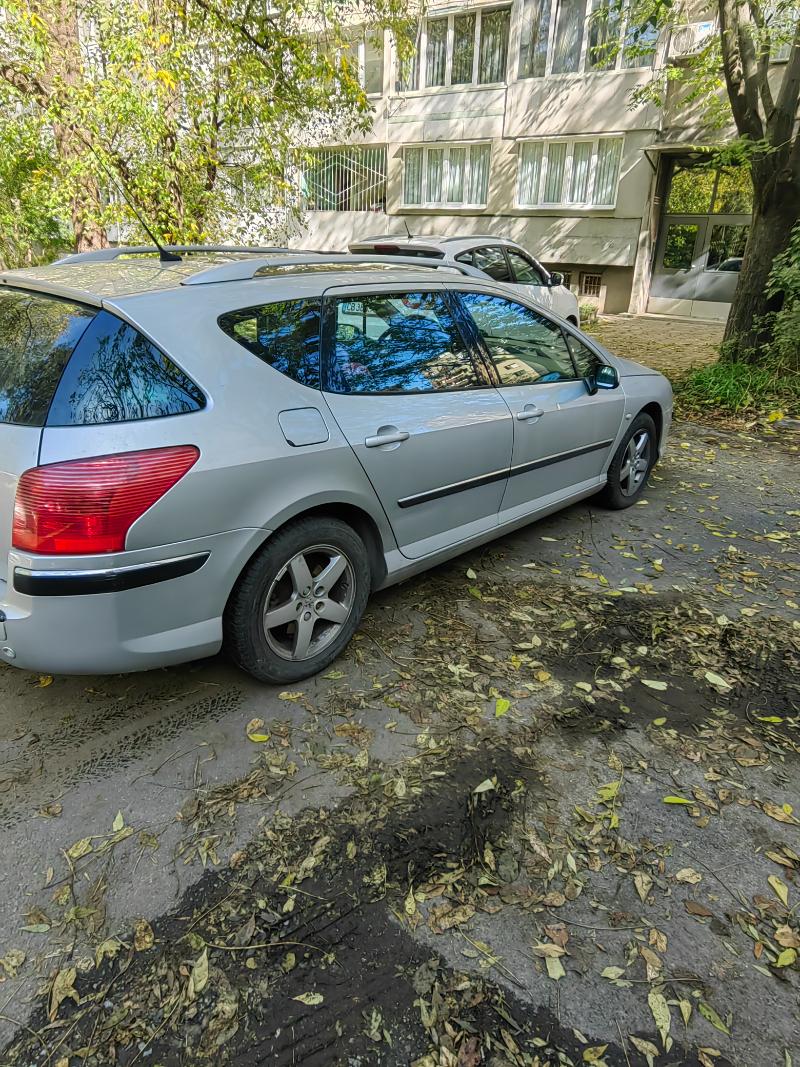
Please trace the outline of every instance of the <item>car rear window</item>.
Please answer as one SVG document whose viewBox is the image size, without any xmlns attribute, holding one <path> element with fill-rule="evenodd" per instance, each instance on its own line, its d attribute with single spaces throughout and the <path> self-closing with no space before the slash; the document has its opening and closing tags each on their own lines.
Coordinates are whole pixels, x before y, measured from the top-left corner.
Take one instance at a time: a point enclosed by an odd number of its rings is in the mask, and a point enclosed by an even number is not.
<svg viewBox="0 0 800 1067">
<path fill-rule="evenodd" d="M 47 419 L 47 426 L 85 425 L 134 421 L 191 413 L 205 407 L 205 397 L 197 385 L 168 357 L 133 327 L 109 312 L 103 310 L 98 312 L 80 339 L 58 385 Z"/>
<path fill-rule="evenodd" d="M 43 426 L 63 371 L 75 347 L 96 314 L 95 309 L 46 295 L 11 289 L 0 291 L 0 422 L 34 426 Z"/>
<path fill-rule="evenodd" d="M 280 301 L 229 312 L 219 317 L 218 324 L 225 333 L 270 366 L 295 381 L 315 389 L 320 387 L 320 323 L 321 301 L 315 300 Z"/>
</svg>

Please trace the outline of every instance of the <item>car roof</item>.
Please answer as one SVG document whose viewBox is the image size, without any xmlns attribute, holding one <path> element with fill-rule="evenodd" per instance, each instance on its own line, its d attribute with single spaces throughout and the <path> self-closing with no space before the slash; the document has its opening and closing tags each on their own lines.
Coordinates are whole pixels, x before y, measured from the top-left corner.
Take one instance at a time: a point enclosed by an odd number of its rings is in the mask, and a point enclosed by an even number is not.
<svg viewBox="0 0 800 1067">
<path fill-rule="evenodd" d="M 83 257 L 75 256 L 53 264 L 0 273 L 0 290 L 3 286 L 39 291 L 97 306 L 142 294 L 163 292 L 181 287 L 249 280 L 287 279 L 293 275 L 325 275 L 324 282 L 319 283 L 320 290 L 353 282 L 355 273 L 366 275 L 373 273 L 388 284 L 430 282 L 435 276 L 431 266 L 448 269 L 441 261 L 427 264 L 372 258 L 368 261 L 342 253 L 311 253 L 282 250 L 264 251 L 254 250 L 193 250 L 181 253 L 181 259 L 163 261 L 156 250 L 124 252 L 111 258 L 90 253 Z"/>
<path fill-rule="evenodd" d="M 485 244 L 497 244 L 520 247 L 516 242 L 508 238 L 485 234 L 472 234 L 456 236 L 421 234 L 417 235 L 400 234 L 383 234 L 352 241 L 349 247 L 353 250 L 381 243 L 421 249 L 429 248 L 453 254 Z"/>
</svg>

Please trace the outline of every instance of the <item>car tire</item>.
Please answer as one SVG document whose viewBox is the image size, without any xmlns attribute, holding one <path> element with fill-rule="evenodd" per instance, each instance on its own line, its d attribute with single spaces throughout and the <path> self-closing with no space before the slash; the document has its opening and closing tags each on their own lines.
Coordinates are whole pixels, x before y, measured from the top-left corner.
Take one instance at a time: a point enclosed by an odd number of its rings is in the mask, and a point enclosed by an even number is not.
<svg viewBox="0 0 800 1067">
<path fill-rule="evenodd" d="M 598 496 L 606 506 L 613 509 L 623 509 L 631 506 L 640 499 L 657 458 L 658 441 L 655 422 L 649 414 L 641 412 L 632 422 L 616 451 L 608 469 L 608 482 Z"/>
<path fill-rule="evenodd" d="M 260 681 L 282 685 L 295 683 L 322 670 L 334 660 L 348 644 L 360 620 L 371 591 L 371 570 L 365 543 L 349 525 L 333 517 L 315 516 L 295 521 L 278 532 L 248 564 L 231 595 L 223 617 L 223 649 L 239 667 Z"/>
</svg>

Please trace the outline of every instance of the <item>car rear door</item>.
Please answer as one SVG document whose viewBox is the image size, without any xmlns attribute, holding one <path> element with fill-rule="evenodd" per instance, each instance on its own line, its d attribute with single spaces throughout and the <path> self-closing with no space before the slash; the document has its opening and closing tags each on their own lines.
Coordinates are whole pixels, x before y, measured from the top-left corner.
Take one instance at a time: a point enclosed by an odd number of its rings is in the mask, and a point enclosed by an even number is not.
<svg viewBox="0 0 800 1067">
<path fill-rule="evenodd" d="M 459 328 L 445 287 L 427 282 L 423 291 L 406 285 L 338 287 L 326 290 L 323 335 L 323 392 L 326 403 L 375 488 L 403 554 L 415 559 L 494 528 L 511 460 L 513 423 L 507 406 L 493 386 L 487 367 Z"/>
<path fill-rule="evenodd" d="M 600 362 L 593 351 L 573 337 L 573 350 L 560 326 L 539 310 L 495 294 L 465 290 L 458 293 L 459 302 L 487 356 L 492 359 L 499 381 L 498 390 L 513 416 L 513 450 L 509 481 L 501 507 L 501 523 L 532 509 L 537 502 L 554 501 L 595 483 L 600 484 L 624 415 L 624 395 L 621 387 L 590 394 L 583 377 L 593 361 Z"/>
</svg>

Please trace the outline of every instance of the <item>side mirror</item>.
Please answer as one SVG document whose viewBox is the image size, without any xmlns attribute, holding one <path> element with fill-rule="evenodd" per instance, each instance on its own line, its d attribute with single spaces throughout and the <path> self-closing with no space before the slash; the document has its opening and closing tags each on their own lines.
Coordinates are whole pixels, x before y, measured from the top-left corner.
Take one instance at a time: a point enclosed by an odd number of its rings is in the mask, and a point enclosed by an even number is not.
<svg viewBox="0 0 800 1067">
<path fill-rule="evenodd" d="M 594 376 L 595 382 L 598 389 L 616 389 L 619 385 L 619 375 L 616 368 L 607 364 L 601 364 L 597 369 Z"/>
<path fill-rule="evenodd" d="M 606 364 L 597 364 L 596 368 L 583 379 L 586 388 L 589 395 L 595 395 L 599 389 L 613 389 L 619 387 L 619 376 L 616 368 Z"/>
<path fill-rule="evenodd" d="M 552 272 L 549 276 L 549 286 L 552 287 L 560 286 L 564 284 L 563 274 L 559 272 Z"/>
</svg>

